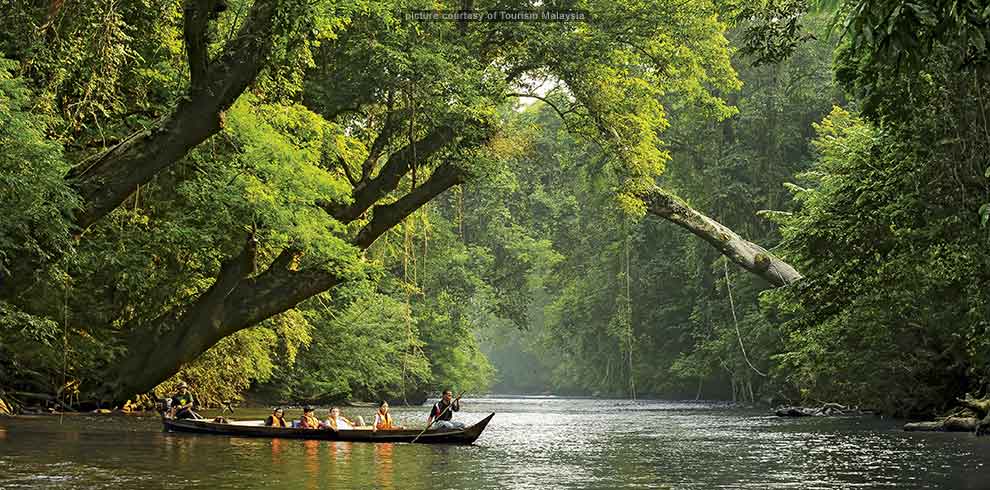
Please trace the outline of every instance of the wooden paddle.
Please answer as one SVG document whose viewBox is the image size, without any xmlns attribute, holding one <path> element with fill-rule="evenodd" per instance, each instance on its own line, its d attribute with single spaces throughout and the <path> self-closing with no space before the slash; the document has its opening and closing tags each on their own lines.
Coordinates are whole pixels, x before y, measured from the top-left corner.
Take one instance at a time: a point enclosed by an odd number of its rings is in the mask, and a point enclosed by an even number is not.
<svg viewBox="0 0 990 490">
<path fill-rule="evenodd" d="M 434 423 L 450 409 L 453 405 L 459 401 L 465 392 L 466 391 L 462 391 L 438 416 L 433 418 L 431 422 L 410 442 L 415 443 L 418 439 L 424 433 L 431 428 Z"/>
</svg>

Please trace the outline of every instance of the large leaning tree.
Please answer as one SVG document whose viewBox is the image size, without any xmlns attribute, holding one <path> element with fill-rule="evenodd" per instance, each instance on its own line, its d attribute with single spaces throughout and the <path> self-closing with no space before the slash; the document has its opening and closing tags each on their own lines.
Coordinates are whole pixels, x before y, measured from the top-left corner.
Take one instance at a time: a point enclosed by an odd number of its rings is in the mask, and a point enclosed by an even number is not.
<svg viewBox="0 0 990 490">
<path fill-rule="evenodd" d="M 79 199 L 68 219 L 80 250 L 91 240 L 139 244 L 152 267 L 174 268 L 173 278 L 156 284 L 172 292 L 134 308 L 114 308 L 114 262 L 78 276 L 74 288 L 106 292 L 109 313 L 75 312 L 90 321 L 105 320 L 104 334 L 117 346 L 98 369 L 103 375 L 85 382 L 85 395 L 118 401 L 150 390 L 223 339 L 277 317 L 303 301 L 374 273 L 374 261 L 364 254 L 378 238 L 435 197 L 498 164 L 499 108 L 521 97 L 541 97 L 540 80 L 561 85 L 568 104 L 557 108 L 571 130 L 600 144 L 624 178 L 617 186 L 619 193 L 706 239 L 736 262 L 779 286 L 801 277 L 785 263 L 654 186 L 668 156 L 660 139 L 666 123 L 663 101 L 676 98 L 723 118 L 732 111 L 713 93 L 737 88 L 718 6 L 708 0 L 636 2 L 577 2 L 570 6 L 589 10 L 592 21 L 567 23 L 461 23 L 416 21 L 403 13 L 437 4 L 412 1 L 389 2 L 158 0 L 150 10 L 132 6 L 129 12 L 107 12 L 94 5 L 90 13 L 107 24 L 95 33 L 87 29 L 86 16 L 62 11 L 60 1 L 45 6 L 23 5 L 8 18 L 27 28 L 4 30 L 3 54 L 17 62 L 38 92 L 38 103 L 23 110 L 46 111 L 59 118 L 58 134 L 50 134 L 73 167 L 64 177 Z M 20 226 L 27 242 L 41 244 L 5 252 L 0 298 L 19 309 L 52 313 L 54 280 L 43 272 L 60 266 L 71 273 L 71 249 L 49 250 Z M 154 236 L 178 237 L 179 250 L 165 258 L 154 250 Z M 121 223 L 142 227 L 141 239 L 132 239 Z M 497 7 L 528 8 L 527 1 Z M 496 3 L 475 2 L 474 8 L 496 7 Z M 182 260 L 191 254 L 216 260 Z M 195 225 L 196 237 L 180 232 Z M 67 69 L 58 59 L 76 60 Z"/>
</svg>

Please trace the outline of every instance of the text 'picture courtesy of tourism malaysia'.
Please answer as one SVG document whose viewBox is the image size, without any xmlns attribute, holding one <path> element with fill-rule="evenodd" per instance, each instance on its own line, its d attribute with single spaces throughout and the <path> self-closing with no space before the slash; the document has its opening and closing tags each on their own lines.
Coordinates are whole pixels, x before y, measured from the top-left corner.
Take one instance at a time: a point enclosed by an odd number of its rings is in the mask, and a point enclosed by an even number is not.
<svg viewBox="0 0 990 490">
<path fill-rule="evenodd" d="M 984 2 L 826 0 L 141 0 L 9 0 L 0 21 L 0 488 L 467 489 L 990 489 L 990 259 L 990 10 Z"/>
</svg>

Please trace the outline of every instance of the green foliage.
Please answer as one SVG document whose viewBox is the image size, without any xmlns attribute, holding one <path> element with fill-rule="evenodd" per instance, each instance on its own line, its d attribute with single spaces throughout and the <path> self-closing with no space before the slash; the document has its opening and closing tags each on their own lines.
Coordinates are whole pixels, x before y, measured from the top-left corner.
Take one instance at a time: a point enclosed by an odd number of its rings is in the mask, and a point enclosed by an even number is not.
<svg viewBox="0 0 990 490">
<path fill-rule="evenodd" d="M 365 290 L 337 313 L 329 305 L 340 306 L 339 302 L 324 303 L 323 297 L 311 303 L 304 313 L 310 323 L 317 326 L 313 340 L 301 354 L 300 361 L 274 379 L 272 385 L 284 399 L 328 401 L 347 399 L 371 399 L 403 396 L 407 387 L 417 386 L 427 380 L 429 375 L 429 362 L 424 353 L 416 331 L 410 330 L 406 305 L 388 296 Z"/>
<path fill-rule="evenodd" d="M 803 177 L 811 184 L 810 190 L 798 194 L 803 208 L 786 221 L 785 245 L 809 276 L 799 287 L 777 292 L 769 298 L 782 309 L 788 333 L 787 353 L 781 356 L 784 372 L 811 397 L 850 400 L 881 407 L 895 413 L 917 414 L 939 410 L 956 395 L 981 386 L 990 374 L 985 354 L 988 302 L 978 287 L 990 271 L 980 245 L 986 238 L 975 213 L 959 214 L 958 209 L 975 209 L 985 184 L 970 179 L 960 180 L 938 169 L 960 164 L 948 147 L 928 144 L 930 132 L 958 133 L 940 121 L 931 121 L 925 108 L 919 107 L 917 115 L 907 127 L 892 127 L 882 132 L 838 108 L 816 128 L 820 136 L 815 142 L 821 156 L 814 169 Z M 949 173 L 959 175 L 963 168 L 957 167 Z"/>
<path fill-rule="evenodd" d="M 155 388 L 157 394 L 164 397 L 176 392 L 179 381 L 188 382 L 196 394 L 199 405 L 215 407 L 220 406 L 222 402 L 241 400 L 248 389 L 258 383 L 271 382 L 279 387 L 284 380 L 284 366 L 294 366 L 301 349 L 310 344 L 314 328 L 300 312 L 293 310 L 252 328 L 244 330 L 225 338 L 170 379 Z"/>
<path fill-rule="evenodd" d="M 844 5 L 845 29 L 852 51 L 866 53 L 870 61 L 904 69 L 911 69 L 923 66 L 924 60 L 940 45 L 952 45 L 965 62 L 985 62 L 988 52 L 987 40 L 990 35 L 990 8 L 983 4 L 971 1 L 963 2 L 940 0 L 913 2 L 885 1 L 857 1 L 849 1 Z"/>
<path fill-rule="evenodd" d="M 791 333 L 790 353 L 784 358 L 809 396 L 838 393 L 900 413 L 924 413 L 939 410 L 961 393 L 982 388 L 987 381 L 986 332 L 988 313 L 986 298 L 976 291 L 989 270 L 980 246 L 988 239 L 983 225 L 987 187 L 985 156 L 987 151 L 985 38 L 987 12 L 981 5 L 940 3 L 903 4 L 883 3 L 859 4 L 849 14 L 852 38 L 839 54 L 837 76 L 861 97 L 867 123 L 837 111 L 819 126 L 820 168 L 806 176 L 813 190 L 801 193 L 802 211 L 787 221 L 786 245 L 813 275 L 802 288 L 775 295 L 774 302 L 789 315 L 785 325 Z"/>
<path fill-rule="evenodd" d="M 764 380 L 749 367 L 740 350 L 741 339 L 751 362 L 766 372 L 782 344 L 773 324 L 761 311 L 755 297 L 767 285 L 730 265 L 730 277 L 740 334 L 736 331 L 729 305 L 722 261 L 711 247 L 671 225 L 650 218 L 634 220 L 616 206 L 613 183 L 621 167 L 602 165 L 607 159 L 597 149 L 576 140 L 550 107 L 538 105 L 512 117 L 510 126 L 524 144 L 511 164 L 512 185 L 477 191 L 494 193 L 509 204 L 506 217 L 536 237 L 547 240 L 559 258 L 549 267 L 534 270 L 525 286 L 529 291 L 528 326 L 519 340 L 505 333 L 490 334 L 486 344 L 500 373 L 499 387 L 510 390 L 608 394 L 623 396 L 638 395 L 750 397 L 757 394 L 776 395 L 779 382 Z M 792 207 L 790 196 L 781 185 L 807 166 L 812 153 L 806 138 L 812 121 L 820 119 L 839 100 L 828 72 L 831 43 L 824 36 L 799 44 L 784 64 L 777 66 L 741 66 L 739 76 L 744 83 L 741 93 L 729 95 L 739 113 L 708 111 L 691 99 L 675 96 L 664 99 L 671 125 L 664 135 L 673 156 L 661 183 L 706 212 L 760 244 L 770 246 L 778 239 L 774 226 L 755 214 L 764 209 L 786 210 Z M 804 20 L 819 29 L 822 19 Z M 494 205 L 483 199 L 485 210 Z"/>
<path fill-rule="evenodd" d="M 744 4 L 737 17 L 741 26 L 741 51 L 753 59 L 754 65 L 773 64 L 782 62 L 794 53 L 802 42 L 807 40 L 802 22 L 807 8 L 806 2 L 798 0 L 766 0 L 768 1 L 751 2 Z"/>
<path fill-rule="evenodd" d="M 86 153 L 123 137 L 138 127 L 149 123 L 161 115 L 163 110 L 179 93 L 184 56 L 181 42 L 182 2 L 175 0 L 151 0 L 144 2 L 91 1 L 72 5 L 13 2 L 0 24 L 0 49 L 22 64 L 21 69 L 32 82 L 39 95 L 34 107 L 38 112 L 59 118 L 59 133 L 75 138 L 70 150 Z"/>
<path fill-rule="evenodd" d="M 23 256 L 39 257 L 42 261 L 54 256 L 72 258 L 75 249 L 71 234 L 71 214 L 78 205 L 78 197 L 62 178 L 68 168 L 59 145 L 48 139 L 48 132 L 54 120 L 30 111 L 35 98 L 23 78 L 15 76 L 16 64 L 0 57 L 0 149 L 0 206 L 7 211 L 0 218 L 0 284 L 10 280 L 10 268 Z M 24 311 L 16 306 L 0 300 L 0 378 L 9 386 L 55 385 L 54 379 L 38 369 L 44 358 L 52 358 L 61 351 L 61 340 L 64 328 L 57 322 Z M 37 279 L 50 279 L 65 282 L 65 276 L 58 270 L 34 271 Z"/>
<path fill-rule="evenodd" d="M 344 179 L 327 172 L 321 165 L 325 140 L 335 136 L 325 120 L 299 105 L 251 105 L 251 97 L 243 97 L 227 114 L 227 122 L 223 135 L 236 154 L 228 161 L 216 161 L 211 154 L 195 154 L 196 159 L 206 178 L 193 180 L 178 191 L 191 201 L 197 201 L 201 210 L 206 202 L 217 211 L 213 219 L 223 216 L 224 220 L 214 225 L 213 236 L 222 235 L 222 231 L 249 224 L 272 232 L 263 237 L 266 244 L 276 249 L 291 244 L 306 251 L 305 265 L 323 266 L 330 262 L 346 263 L 356 261 L 356 251 L 340 236 L 343 229 L 329 214 L 311 204 L 318 201 L 343 201 L 349 198 L 349 189 Z"/>
<path fill-rule="evenodd" d="M 921 75 L 936 66 L 951 72 L 985 71 L 989 53 L 986 40 L 990 37 L 990 10 L 978 2 L 960 2 L 936 0 L 924 2 L 866 1 L 845 2 L 835 20 L 843 22 L 845 41 L 836 58 L 836 77 L 861 100 L 863 115 L 878 123 L 883 116 L 905 121 L 911 117 L 909 105 L 902 104 L 906 96 L 914 98 L 915 85 L 923 86 L 932 81 Z"/>
<path fill-rule="evenodd" d="M 62 177 L 69 167 L 62 156 L 61 147 L 46 138 L 52 119 L 30 112 L 34 94 L 25 86 L 25 79 L 12 75 L 16 68 L 12 61 L 0 58 L 0 145 L 4 150 L 0 154 L 0 207 L 17 212 L 4 213 L 0 221 L 0 280 L 7 274 L 10 261 L 21 255 L 37 255 L 44 258 L 72 253 L 73 245 L 70 235 L 70 215 L 78 205 L 78 198 Z"/>
<path fill-rule="evenodd" d="M 444 388 L 485 390 L 498 375 L 484 353 L 508 360 L 514 353 L 482 348 L 487 341 L 525 348 L 524 358 L 556 389 L 610 393 L 693 393 L 698 379 L 721 390 L 755 382 L 737 348 L 741 337 L 761 370 L 780 341 L 754 301 L 762 283 L 732 275 L 741 335 L 736 335 L 715 254 L 704 245 L 642 216 L 636 193 L 661 182 L 760 243 L 775 243 L 776 230 L 753 215 L 760 209 L 787 210 L 793 203 L 780 184 L 807 166 L 809 128 L 834 102 L 826 64 L 831 48 L 826 42 L 781 44 L 797 27 L 790 16 L 763 43 L 793 54 L 787 65 L 733 69 L 726 19 L 743 7 L 707 1 L 589 2 L 593 23 L 418 23 L 396 14 L 423 2 L 280 2 L 273 26 L 275 48 L 249 91 L 222 115 L 222 130 L 140 187 L 113 213 L 86 230 L 73 255 L 67 217 L 77 204 L 62 178 L 71 163 L 84 162 L 173 111 L 189 85 L 182 39 L 182 1 L 129 2 L 90 2 L 74 10 L 19 2 L 0 23 L 0 48 L 17 61 L 0 74 L 5 145 L 17 148 L 4 156 L 0 178 L 20 182 L 16 205 L 33 211 L 0 220 L 2 264 L 28 253 L 72 258 L 68 272 L 42 280 L 28 305 L 4 306 L 5 338 L 39 340 L 32 364 L 51 389 L 61 362 L 86 389 L 98 387 L 105 371 L 126 354 L 128 338 L 166 338 L 177 326 L 155 320 L 185 313 L 214 282 L 222 263 L 240 252 L 249 233 L 258 240 L 258 260 L 246 281 L 258 280 L 281 251 L 298 252 L 288 266 L 293 271 L 329 271 L 341 279 L 339 287 L 223 340 L 158 389 L 167 392 L 178 377 L 192 383 L 205 403 L 236 397 L 259 382 L 287 399 L 397 396 Z M 442 164 L 454 165 L 470 178 L 469 186 L 433 199 L 363 252 L 349 243 L 370 218 L 418 187 Z M 345 225 L 326 211 L 349 203 L 401 148 L 443 127 L 452 128 L 456 138 L 430 158 L 418 158 L 394 189 Z M 253 2 L 234 0 L 208 29 L 209 52 L 217 57 L 243 23 Z M 541 78 L 554 86 L 539 104 L 514 111 L 508 94 L 529 92 Z M 31 310 L 60 318 L 61 339 L 54 323 L 23 312 Z M 502 387 L 526 371 L 503 372 Z M 765 7 L 796 12 L 789 3 Z"/>
</svg>

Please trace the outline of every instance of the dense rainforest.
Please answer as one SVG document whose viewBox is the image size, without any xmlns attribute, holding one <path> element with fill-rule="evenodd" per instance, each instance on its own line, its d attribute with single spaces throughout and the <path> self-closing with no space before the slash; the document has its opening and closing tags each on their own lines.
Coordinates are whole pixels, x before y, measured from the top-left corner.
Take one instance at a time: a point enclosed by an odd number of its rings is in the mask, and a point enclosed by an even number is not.
<svg viewBox="0 0 990 490">
<path fill-rule="evenodd" d="M 990 226 L 990 123 L 988 117 L 990 9 L 978 2 L 739 0 L 504 2 L 229 0 L 8 0 L 0 24 L 0 342 L 0 398 L 6 406 L 111 407 L 189 381 L 204 404 L 251 396 L 275 402 L 383 398 L 414 401 L 437 389 L 637 397 L 705 397 L 757 402 L 843 402 L 908 416 L 945 410 L 957 396 L 990 394 Z M 427 22 L 408 15 L 418 9 L 460 9 L 578 9 L 585 19 L 553 22 Z"/>
</svg>

